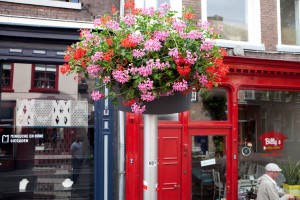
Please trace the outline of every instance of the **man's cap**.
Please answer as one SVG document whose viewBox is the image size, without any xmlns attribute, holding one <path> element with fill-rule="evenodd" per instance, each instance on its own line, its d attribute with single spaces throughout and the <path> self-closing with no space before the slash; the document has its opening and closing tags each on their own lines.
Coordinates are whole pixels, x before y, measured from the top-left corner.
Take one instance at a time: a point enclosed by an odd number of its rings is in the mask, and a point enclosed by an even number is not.
<svg viewBox="0 0 300 200">
<path fill-rule="evenodd" d="M 279 172 L 283 170 L 276 164 L 274 163 L 270 163 L 266 165 L 265 168 L 266 171 L 270 171 Z"/>
</svg>

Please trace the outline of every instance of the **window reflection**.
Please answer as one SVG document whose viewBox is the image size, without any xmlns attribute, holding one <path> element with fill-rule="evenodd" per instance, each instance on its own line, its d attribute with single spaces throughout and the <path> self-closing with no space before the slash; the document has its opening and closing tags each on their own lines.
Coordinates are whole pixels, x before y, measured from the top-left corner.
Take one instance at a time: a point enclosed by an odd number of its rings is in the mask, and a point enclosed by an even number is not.
<svg viewBox="0 0 300 200">
<path fill-rule="evenodd" d="M 226 159 L 224 154 L 225 150 L 225 143 L 226 137 L 219 135 L 204 135 L 198 136 L 192 136 L 192 185 L 192 200 L 205 199 L 221 199 L 221 197 L 225 197 L 225 193 L 224 191 L 226 180 Z M 216 192 L 214 195 L 214 190 Z"/>
<path fill-rule="evenodd" d="M 255 187 L 257 180 L 265 171 L 264 166 L 268 163 L 284 164 L 290 156 L 292 161 L 300 161 L 300 156 L 298 152 L 299 143 L 300 115 L 300 107 L 299 96 L 300 92 L 275 90 L 240 90 L 238 94 L 238 125 L 239 147 L 239 164 L 238 199 L 246 198 L 251 188 Z M 282 186 L 282 182 L 277 186 Z"/>
<path fill-rule="evenodd" d="M 299 13 L 300 9 L 299 0 L 285 1 L 287 0 L 280 0 L 280 4 L 281 24 L 281 34 L 282 44 L 291 45 L 300 45 L 300 17 Z"/>
<path fill-rule="evenodd" d="M 217 25 L 222 25 L 223 29 L 222 34 L 222 39 L 240 41 L 248 41 L 248 28 L 247 9 L 247 5 L 245 0 L 226 0 L 228 1 L 220 0 L 207 0 L 207 20 L 211 23 Z"/>
<path fill-rule="evenodd" d="M 227 93 L 225 89 L 218 88 L 218 89 L 209 90 L 207 93 L 194 93 L 194 97 L 191 104 L 190 111 L 190 118 L 192 121 L 199 120 L 214 120 L 221 121 L 226 120 L 228 119 L 227 114 Z"/>
</svg>

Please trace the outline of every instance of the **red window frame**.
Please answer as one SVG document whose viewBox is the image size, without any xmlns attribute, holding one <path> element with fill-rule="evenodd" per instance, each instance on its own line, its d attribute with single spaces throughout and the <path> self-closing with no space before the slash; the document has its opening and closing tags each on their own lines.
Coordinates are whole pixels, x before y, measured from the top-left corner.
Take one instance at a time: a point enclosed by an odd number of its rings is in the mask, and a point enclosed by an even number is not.
<svg viewBox="0 0 300 200">
<path fill-rule="evenodd" d="M 29 92 L 51 93 L 59 93 L 58 88 L 59 67 L 58 65 L 40 64 L 33 64 L 32 67 L 31 86 L 31 88 Z M 56 72 L 47 70 L 47 68 L 50 69 L 55 66 L 55 71 Z M 36 70 L 37 67 L 40 67 L 41 70 L 44 66 L 45 70 L 44 71 L 40 70 Z M 55 75 L 55 78 L 53 78 L 53 75 Z"/>
<path fill-rule="evenodd" d="M 3 66 L 3 68 L 1 80 L 2 92 L 11 92 L 15 91 L 13 89 L 13 78 L 14 68 L 14 64 L 12 63 L 4 63 Z M 10 65 L 11 69 L 10 68 L 10 73 L 9 78 L 7 77 L 9 76 L 5 76 L 5 70 L 6 72 L 5 65 Z M 9 79 L 9 80 L 7 82 L 7 79 Z"/>
</svg>

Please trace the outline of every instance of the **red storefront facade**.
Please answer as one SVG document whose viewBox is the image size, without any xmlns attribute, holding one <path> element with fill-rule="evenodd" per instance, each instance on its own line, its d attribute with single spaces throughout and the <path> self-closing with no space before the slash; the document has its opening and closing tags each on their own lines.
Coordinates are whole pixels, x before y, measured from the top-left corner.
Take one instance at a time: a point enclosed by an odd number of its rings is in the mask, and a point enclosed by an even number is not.
<svg viewBox="0 0 300 200">
<path fill-rule="evenodd" d="M 203 180 L 197 179 L 197 170 L 202 168 L 202 173 L 211 173 L 212 169 L 219 172 L 224 185 L 226 199 L 235 200 L 244 198 L 238 181 L 245 179 L 249 180 L 247 176 L 252 166 L 254 170 L 253 174 L 255 179 L 263 173 L 263 166 L 270 161 L 279 163 L 285 160 L 289 154 L 294 160 L 299 160 L 298 155 L 292 154 L 297 145 L 298 136 L 296 132 L 298 125 L 298 99 L 300 88 L 300 62 L 236 57 L 226 57 L 225 62 L 230 66 L 230 72 L 216 93 L 215 97 L 222 96 L 226 98 L 225 107 L 225 117 L 194 117 L 194 113 L 206 113 L 205 109 L 192 105 L 190 110 L 179 114 L 173 119 L 159 119 L 158 136 L 158 199 L 174 199 L 183 200 L 203 198 L 212 199 L 214 189 L 213 182 L 206 184 Z M 128 113 L 126 119 L 126 199 L 132 199 L 141 200 L 143 196 L 143 116 Z M 270 131 L 281 132 L 287 140 L 276 150 L 266 150 L 263 146 L 264 142 L 260 140 L 262 135 Z M 223 138 L 224 150 L 221 156 L 217 153 L 217 149 L 214 142 L 217 137 Z M 249 145 L 251 153 L 243 155 L 242 148 Z M 245 165 L 248 165 L 247 171 L 243 171 Z M 205 160 L 212 163 L 204 163 Z"/>
</svg>

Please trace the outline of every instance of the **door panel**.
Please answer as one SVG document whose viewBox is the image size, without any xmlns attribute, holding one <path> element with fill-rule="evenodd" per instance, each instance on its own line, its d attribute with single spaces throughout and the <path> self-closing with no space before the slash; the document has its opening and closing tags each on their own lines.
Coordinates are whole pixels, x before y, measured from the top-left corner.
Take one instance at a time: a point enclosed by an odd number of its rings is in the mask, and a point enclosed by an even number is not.
<svg viewBox="0 0 300 200">
<path fill-rule="evenodd" d="M 158 143 L 159 141 L 158 158 L 159 162 L 158 169 L 158 186 L 159 184 L 158 199 L 161 200 L 171 199 L 174 200 L 180 200 L 181 198 L 180 193 L 181 195 L 181 129 L 160 129 L 158 135 L 159 133 L 159 138 Z"/>
</svg>

